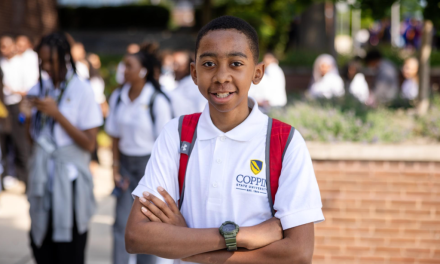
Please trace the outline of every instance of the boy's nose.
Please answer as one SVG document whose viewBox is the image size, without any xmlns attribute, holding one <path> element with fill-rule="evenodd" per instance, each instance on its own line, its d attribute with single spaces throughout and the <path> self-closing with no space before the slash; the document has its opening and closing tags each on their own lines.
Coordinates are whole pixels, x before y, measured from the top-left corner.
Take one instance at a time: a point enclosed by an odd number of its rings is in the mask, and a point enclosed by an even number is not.
<svg viewBox="0 0 440 264">
<path fill-rule="evenodd" d="M 221 66 L 219 68 L 214 76 L 213 80 L 214 82 L 223 83 L 231 82 L 232 78 L 230 73 L 228 70 L 227 66 Z"/>
</svg>

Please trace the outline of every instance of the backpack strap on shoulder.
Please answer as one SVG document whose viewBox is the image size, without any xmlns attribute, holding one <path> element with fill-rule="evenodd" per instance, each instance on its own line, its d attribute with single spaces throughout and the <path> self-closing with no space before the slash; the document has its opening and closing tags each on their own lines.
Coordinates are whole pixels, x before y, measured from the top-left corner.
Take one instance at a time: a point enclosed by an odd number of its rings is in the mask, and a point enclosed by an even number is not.
<svg viewBox="0 0 440 264">
<path fill-rule="evenodd" d="M 171 111 L 171 118 L 174 118 L 174 112 L 172 107 L 170 98 L 162 91 L 157 89 L 154 89 L 154 91 L 150 98 L 149 104 L 148 107 L 150 110 L 150 116 L 153 126 L 153 130 L 154 134 L 156 134 L 155 131 L 155 123 L 156 119 L 154 111 L 154 106 L 155 100 L 159 94 L 163 95 L 169 104 Z M 158 135 L 155 135 L 156 139 Z"/>
<path fill-rule="evenodd" d="M 179 192 L 180 196 L 179 203 L 179 210 L 183 204 L 185 184 L 185 179 L 188 162 L 193 148 L 195 144 L 197 136 L 197 127 L 198 123 L 201 113 L 196 113 L 194 114 L 181 116 L 179 119 L 179 127 L 178 127 L 180 139 L 180 159 L 178 176 L 179 186 Z"/>
<path fill-rule="evenodd" d="M 282 165 L 285 153 L 292 139 L 294 134 L 295 128 L 287 124 L 275 119 L 269 117 L 266 140 L 266 148 L 265 152 L 266 160 L 266 173 L 267 193 L 270 207 L 273 217 L 275 214 L 274 205 L 275 197 L 279 184 L 279 179 L 281 175 Z"/>
</svg>

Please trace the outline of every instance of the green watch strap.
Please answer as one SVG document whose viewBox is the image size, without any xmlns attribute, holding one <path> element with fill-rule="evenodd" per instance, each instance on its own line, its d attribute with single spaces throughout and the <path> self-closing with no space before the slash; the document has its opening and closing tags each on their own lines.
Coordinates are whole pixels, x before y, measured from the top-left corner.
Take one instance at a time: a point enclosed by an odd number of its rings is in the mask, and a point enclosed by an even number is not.
<svg viewBox="0 0 440 264">
<path fill-rule="evenodd" d="M 236 234 L 231 234 L 227 235 L 224 235 L 225 240 L 227 249 L 229 251 L 236 251 L 237 249 Z"/>
</svg>

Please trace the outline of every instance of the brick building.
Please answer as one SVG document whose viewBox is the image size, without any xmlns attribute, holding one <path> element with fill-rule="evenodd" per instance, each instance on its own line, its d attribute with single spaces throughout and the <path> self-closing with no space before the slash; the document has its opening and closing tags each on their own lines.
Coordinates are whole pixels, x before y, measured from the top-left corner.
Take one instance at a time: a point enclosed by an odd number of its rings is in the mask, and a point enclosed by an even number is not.
<svg viewBox="0 0 440 264">
<path fill-rule="evenodd" d="M 30 36 L 33 40 L 55 30 L 58 24 L 57 5 L 57 0 L 0 0 L 0 35 L 7 34 L 17 35 L 18 34 L 24 34 Z"/>
<path fill-rule="evenodd" d="M 314 264 L 440 264 L 440 162 L 354 161 L 314 161 L 314 166 L 322 197 L 324 214 L 326 221 L 315 226 L 315 245 Z"/>
</svg>

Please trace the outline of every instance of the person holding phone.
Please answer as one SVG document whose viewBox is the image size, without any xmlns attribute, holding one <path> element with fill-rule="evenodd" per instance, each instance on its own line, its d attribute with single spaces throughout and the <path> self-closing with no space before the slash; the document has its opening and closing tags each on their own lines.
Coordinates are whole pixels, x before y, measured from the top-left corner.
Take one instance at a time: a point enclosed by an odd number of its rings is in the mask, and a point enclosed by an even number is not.
<svg viewBox="0 0 440 264">
<path fill-rule="evenodd" d="M 93 179 L 89 169 L 90 157 L 95 145 L 97 132 L 103 121 L 101 110 L 95 101 L 93 91 L 89 83 L 77 76 L 75 66 L 70 53 L 70 46 L 64 33 L 58 32 L 43 37 L 37 48 L 40 64 L 39 82 L 29 92 L 24 101 L 21 112 L 25 114 L 26 118 L 30 118 L 30 134 L 33 144 L 29 172 L 28 198 L 30 205 L 31 228 L 30 233 L 30 238 L 33 255 L 37 264 L 59 263 L 74 264 L 83 264 L 85 260 L 85 251 L 89 224 L 96 207 L 93 191 Z"/>
<path fill-rule="evenodd" d="M 146 165 L 149 160 L 154 143 L 166 123 L 172 119 L 172 112 L 168 97 L 162 92 L 158 81 L 155 77 L 155 67 L 160 64 L 155 55 L 142 50 L 134 54 L 127 54 L 124 58 L 125 69 L 124 76 L 126 84 L 121 88 L 114 91 L 109 100 L 110 111 L 106 121 L 105 130 L 112 138 L 113 146 L 113 172 L 115 187 L 113 194 L 117 197 L 115 222 L 113 228 L 114 239 L 113 250 L 113 264 L 127 264 L 130 258 L 137 257 L 137 264 L 150 264 L 156 262 L 156 257 L 151 255 L 130 255 L 126 252 L 124 239 L 126 223 L 134 200 L 131 194 L 144 174 Z"/>
</svg>

